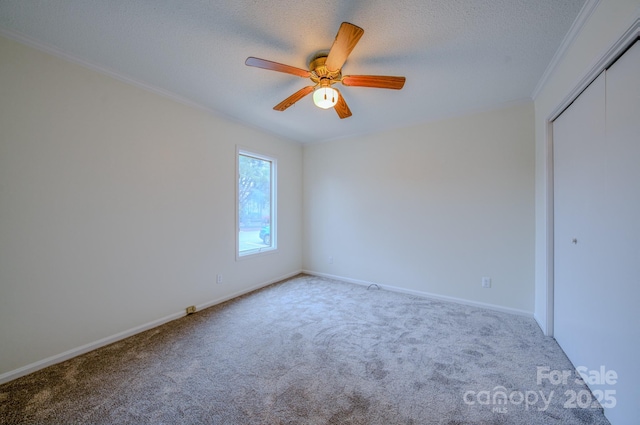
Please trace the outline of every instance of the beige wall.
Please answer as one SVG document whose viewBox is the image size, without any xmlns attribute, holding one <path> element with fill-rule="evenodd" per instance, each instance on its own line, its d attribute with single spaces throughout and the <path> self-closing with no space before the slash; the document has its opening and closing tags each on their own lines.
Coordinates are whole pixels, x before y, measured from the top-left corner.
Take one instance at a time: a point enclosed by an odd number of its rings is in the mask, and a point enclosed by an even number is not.
<svg viewBox="0 0 640 425">
<path fill-rule="evenodd" d="M 18 369 L 180 313 L 189 305 L 204 305 L 301 270 L 301 173 L 302 151 L 300 145 L 231 122 L 213 114 L 184 105 L 0 37 L 0 241 L 0 377 Z M 235 148 L 237 144 L 276 156 L 279 168 L 279 252 L 235 262 Z M 224 284 L 216 284 L 216 273 L 223 274 Z"/>
<path fill-rule="evenodd" d="M 534 156 L 533 103 L 527 102 L 496 110 L 363 137 L 304 146 L 304 269 L 317 273 L 392 286 L 408 291 L 427 293 L 532 313 L 534 290 Z M 482 276 L 490 276 L 494 282 L 491 289 L 480 288 Z"/>
<path fill-rule="evenodd" d="M 535 318 L 546 332 L 551 332 L 552 324 L 549 319 L 547 307 L 548 287 L 548 275 L 552 272 L 551 263 L 548 259 L 550 252 L 547 248 L 552 241 L 549 237 L 549 202 L 550 190 L 548 172 L 551 166 L 548 146 L 547 123 L 552 113 L 579 84 L 581 80 L 640 15 L 640 0 L 601 0 L 574 40 L 566 51 L 565 54 L 539 91 L 535 99 L 536 180 L 536 212 L 535 285 Z"/>
</svg>

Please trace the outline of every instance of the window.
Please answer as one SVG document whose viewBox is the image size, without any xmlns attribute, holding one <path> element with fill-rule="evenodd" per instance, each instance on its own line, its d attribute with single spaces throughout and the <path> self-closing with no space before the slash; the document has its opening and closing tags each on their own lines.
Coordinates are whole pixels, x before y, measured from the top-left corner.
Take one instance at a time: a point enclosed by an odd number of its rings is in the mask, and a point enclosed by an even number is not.
<svg viewBox="0 0 640 425">
<path fill-rule="evenodd" d="M 237 253 L 238 257 L 270 251 L 276 249 L 276 160 L 266 156 L 238 149 L 237 160 L 237 227 L 238 231 L 237 238 Z"/>
</svg>

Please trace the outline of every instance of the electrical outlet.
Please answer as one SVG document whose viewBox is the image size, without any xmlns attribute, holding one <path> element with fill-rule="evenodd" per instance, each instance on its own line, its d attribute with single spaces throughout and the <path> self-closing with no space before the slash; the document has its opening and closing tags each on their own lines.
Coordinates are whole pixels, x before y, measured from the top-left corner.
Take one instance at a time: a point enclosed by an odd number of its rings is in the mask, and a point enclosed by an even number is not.
<svg viewBox="0 0 640 425">
<path fill-rule="evenodd" d="M 222 274 L 217 274 L 216 280 L 217 284 L 222 284 L 223 282 L 223 278 Z"/>
<path fill-rule="evenodd" d="M 485 288 L 491 288 L 491 278 L 489 277 L 482 277 L 482 287 Z"/>
<path fill-rule="evenodd" d="M 187 315 L 192 314 L 196 312 L 196 307 L 194 306 L 190 306 L 186 308 L 186 313 Z"/>
</svg>

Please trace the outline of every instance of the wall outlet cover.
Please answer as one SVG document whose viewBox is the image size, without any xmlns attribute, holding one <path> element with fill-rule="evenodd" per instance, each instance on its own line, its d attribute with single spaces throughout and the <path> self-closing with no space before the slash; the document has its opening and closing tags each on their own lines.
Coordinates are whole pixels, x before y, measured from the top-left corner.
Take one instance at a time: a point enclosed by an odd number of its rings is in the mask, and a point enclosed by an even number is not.
<svg viewBox="0 0 640 425">
<path fill-rule="evenodd" d="M 482 287 L 485 288 L 491 288 L 491 278 L 489 277 L 483 277 L 482 280 Z"/>
</svg>

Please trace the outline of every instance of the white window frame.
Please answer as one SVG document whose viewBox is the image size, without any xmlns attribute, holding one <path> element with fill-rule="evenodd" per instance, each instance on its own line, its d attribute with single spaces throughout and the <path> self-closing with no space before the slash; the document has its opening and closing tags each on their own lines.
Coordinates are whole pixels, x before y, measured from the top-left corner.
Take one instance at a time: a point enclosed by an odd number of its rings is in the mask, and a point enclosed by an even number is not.
<svg viewBox="0 0 640 425">
<path fill-rule="evenodd" d="M 235 159 L 236 167 L 235 190 L 235 203 L 236 253 L 236 260 L 241 260 L 278 251 L 277 250 L 277 160 L 274 156 L 260 153 L 253 149 L 237 146 Z M 253 249 L 240 252 L 240 211 L 239 188 L 240 166 L 240 155 L 271 162 L 270 179 L 271 188 L 270 211 L 270 224 L 271 246 Z"/>
</svg>

